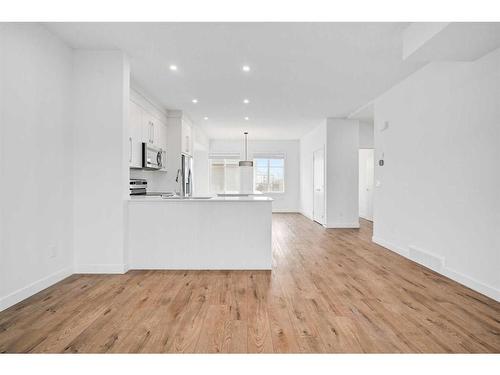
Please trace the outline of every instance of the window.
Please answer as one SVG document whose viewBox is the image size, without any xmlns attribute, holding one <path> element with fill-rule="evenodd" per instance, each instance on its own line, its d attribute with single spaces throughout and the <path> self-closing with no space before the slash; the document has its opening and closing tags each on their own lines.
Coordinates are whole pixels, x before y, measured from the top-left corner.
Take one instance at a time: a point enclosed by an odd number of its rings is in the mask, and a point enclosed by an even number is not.
<svg viewBox="0 0 500 375">
<path fill-rule="evenodd" d="M 210 193 L 235 193 L 240 191 L 240 182 L 239 159 L 222 159 L 217 158 L 213 159 L 210 159 Z"/>
<path fill-rule="evenodd" d="M 255 190 L 265 193 L 284 193 L 284 157 L 273 157 L 271 158 L 254 158 L 254 186 Z"/>
<path fill-rule="evenodd" d="M 209 157 L 209 170 L 210 192 L 214 194 L 225 193 L 236 193 L 240 192 L 240 170 L 239 163 L 240 157 L 239 153 L 211 153 Z M 254 190 L 264 193 L 284 193 L 284 167 L 285 159 L 284 154 L 266 153 L 254 154 L 254 177 Z"/>
</svg>

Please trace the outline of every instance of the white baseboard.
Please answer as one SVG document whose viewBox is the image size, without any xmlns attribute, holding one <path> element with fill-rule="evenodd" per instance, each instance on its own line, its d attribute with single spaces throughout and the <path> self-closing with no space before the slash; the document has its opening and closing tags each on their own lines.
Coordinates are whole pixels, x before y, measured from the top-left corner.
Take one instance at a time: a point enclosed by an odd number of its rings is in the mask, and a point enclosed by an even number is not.
<svg viewBox="0 0 500 375">
<path fill-rule="evenodd" d="M 358 222 L 344 223 L 328 223 L 325 227 L 328 229 L 343 229 L 354 228 L 358 228 L 360 227 L 359 220 Z"/>
<path fill-rule="evenodd" d="M 34 282 L 7 295 L 0 298 L 0 311 L 4 310 L 29 297 L 70 276 L 74 273 L 71 267 L 67 267 Z"/>
<path fill-rule="evenodd" d="M 442 273 L 445 266 L 445 258 L 439 255 L 429 251 L 421 249 L 413 245 L 408 247 L 409 253 L 409 258 L 414 261 L 425 266 L 426 267 L 438 273 Z"/>
<path fill-rule="evenodd" d="M 368 216 L 362 215 L 360 214 L 359 216 L 364 219 L 369 221 L 373 222 L 373 216 L 372 218 L 366 217 Z"/>
<path fill-rule="evenodd" d="M 161 264 L 137 264 L 130 266 L 130 270 L 190 270 L 197 270 L 201 271 L 210 270 L 225 270 L 229 271 L 240 270 L 245 270 L 249 271 L 258 270 L 272 270 L 272 264 L 270 263 L 266 265 L 243 266 L 239 264 L 231 265 L 224 265 L 204 266 L 194 267 L 191 265 L 187 266 L 183 265 Z"/>
<path fill-rule="evenodd" d="M 275 213 L 301 213 L 297 210 L 291 209 L 273 209 L 272 212 Z"/>
<path fill-rule="evenodd" d="M 500 290 L 492 286 L 465 275 L 452 269 L 448 267 L 444 267 L 442 274 L 447 277 L 455 281 L 491 298 L 500 303 Z"/>
<path fill-rule="evenodd" d="M 372 241 L 408 259 L 434 270 L 436 272 L 451 279 L 496 301 L 500 303 L 500 290 L 492 286 L 454 270 L 446 266 L 446 259 L 439 256 L 439 263 L 433 266 L 434 261 L 430 264 L 424 264 L 424 262 L 410 256 L 410 250 L 401 247 L 380 238 L 372 237 Z M 429 255 L 433 253 L 425 252 Z M 438 267 L 440 263 L 443 266 Z"/>
<path fill-rule="evenodd" d="M 310 220 L 314 221 L 312 216 L 310 215 L 309 215 L 303 211 L 301 210 L 299 210 L 298 213 Z"/>
<path fill-rule="evenodd" d="M 314 220 L 313 216 L 311 216 L 306 213 L 302 211 L 299 211 L 297 212 L 306 218 L 318 224 L 319 225 L 324 226 L 322 227 L 327 228 L 325 224 L 320 223 Z"/>
<path fill-rule="evenodd" d="M 375 243 L 404 257 L 409 258 L 409 251 L 392 243 L 377 237 L 372 237 L 372 241 Z"/>
<path fill-rule="evenodd" d="M 82 274 L 124 274 L 128 268 L 126 264 L 83 264 L 75 266 L 75 273 Z"/>
</svg>

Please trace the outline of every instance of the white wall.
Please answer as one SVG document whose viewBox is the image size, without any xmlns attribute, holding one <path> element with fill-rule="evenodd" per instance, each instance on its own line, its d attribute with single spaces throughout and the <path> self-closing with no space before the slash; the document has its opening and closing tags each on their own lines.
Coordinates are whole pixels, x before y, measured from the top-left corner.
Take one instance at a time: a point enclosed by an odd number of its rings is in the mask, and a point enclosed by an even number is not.
<svg viewBox="0 0 500 375">
<path fill-rule="evenodd" d="M 71 115 L 72 95 L 71 83 L 72 77 L 72 51 L 40 25 L 32 24 L 0 24 L 0 183 L 1 187 L 0 202 L 0 310 L 5 308 L 41 290 L 72 273 L 73 254 L 72 187 L 71 161 L 72 157 L 71 143 L 72 137 Z"/>
<path fill-rule="evenodd" d="M 500 159 L 500 49 L 474 62 L 458 63 L 431 63 L 390 90 L 375 102 L 375 127 L 388 120 L 389 128 L 383 132 L 375 131 L 376 159 L 385 153 L 385 167 L 376 167 L 375 178 L 382 185 L 375 189 L 374 226 L 374 240 L 406 256 L 416 260 L 470 287 L 500 301 L 500 198 L 500 171 L 498 163 Z"/>
<path fill-rule="evenodd" d="M 254 153 L 281 153 L 285 154 L 285 193 L 274 193 L 264 194 L 273 198 L 273 212 L 299 212 L 300 182 L 299 175 L 300 171 L 299 144 L 299 140 L 275 140 L 271 141 L 248 141 L 248 148 L 249 158 Z M 210 145 L 210 153 L 239 153 L 244 158 L 244 151 L 243 140 L 211 140 Z"/>
<path fill-rule="evenodd" d="M 374 148 L 374 126 L 373 121 L 359 121 L 359 148 L 361 149 L 365 149 Z"/>
<path fill-rule="evenodd" d="M 77 272 L 123 272 L 125 265 L 124 253 L 126 249 L 125 233 L 126 213 L 126 198 L 129 192 L 128 185 L 129 172 L 127 155 L 129 88 L 129 64 L 121 51 L 99 51 L 78 50 L 74 51 L 74 122 L 75 126 L 74 137 L 74 230 L 75 267 Z"/>
<path fill-rule="evenodd" d="M 358 211 L 359 207 L 358 196 L 358 183 L 359 173 L 358 158 L 359 136 L 359 120 L 327 118 L 325 123 L 315 128 L 300 139 L 300 212 L 312 220 L 313 216 L 313 152 L 321 148 L 325 148 L 325 200 L 326 228 L 350 228 L 359 226 Z"/>
<path fill-rule="evenodd" d="M 300 140 L 300 212 L 305 216 L 312 220 L 313 218 L 313 152 L 321 148 L 326 149 L 326 120 L 325 123 L 317 127 L 310 132 L 303 136 Z"/>
<path fill-rule="evenodd" d="M 373 191 L 374 169 L 375 162 L 374 159 L 374 149 L 360 149 L 359 152 L 359 216 L 368 220 L 373 221 Z"/>
<path fill-rule="evenodd" d="M 328 118 L 326 128 L 327 137 L 326 156 L 326 226 L 329 228 L 354 228 L 359 227 L 359 199 L 358 195 L 359 183 L 359 164 L 358 160 L 359 154 L 359 120 Z"/>
</svg>

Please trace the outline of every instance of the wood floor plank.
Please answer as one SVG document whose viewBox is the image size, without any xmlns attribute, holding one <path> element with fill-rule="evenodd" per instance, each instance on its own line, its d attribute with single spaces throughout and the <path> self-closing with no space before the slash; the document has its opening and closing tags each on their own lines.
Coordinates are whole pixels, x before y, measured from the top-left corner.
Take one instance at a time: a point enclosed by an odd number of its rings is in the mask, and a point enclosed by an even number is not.
<svg viewBox="0 0 500 375">
<path fill-rule="evenodd" d="M 281 286 L 276 275 L 273 275 L 273 279 L 274 287 L 271 288 L 270 299 L 267 308 L 270 325 L 273 348 L 275 353 L 299 353 L 301 350 L 295 334 L 294 329 L 290 316 L 290 306 L 288 301 L 282 290 Z"/>
<path fill-rule="evenodd" d="M 270 283 L 270 271 L 258 271 L 250 274 L 248 281 L 248 285 L 249 289 L 248 298 L 248 351 L 252 353 L 269 353 L 273 352 L 271 336 L 271 329 L 267 311 L 268 295 L 268 291 Z"/>
<path fill-rule="evenodd" d="M 176 332 L 173 339 L 166 347 L 166 352 L 177 353 L 194 353 L 200 336 L 203 324 L 207 314 L 208 308 L 209 282 L 208 277 L 202 277 L 193 292 L 192 297 L 183 314 L 176 329 Z"/>
<path fill-rule="evenodd" d="M 372 242 L 372 223 L 361 219 L 361 229 L 326 229 L 298 214 L 273 214 L 273 271 L 130 271 L 123 275 L 73 275 L 0 313 L 0 353 L 58 353 L 67 352 L 90 353 L 345 353 L 500 353 L 500 303 L 480 294 L 382 247 Z"/>
<path fill-rule="evenodd" d="M 229 327 L 230 321 L 230 317 L 229 306 L 217 304 L 209 305 L 200 336 L 196 346 L 196 352 L 203 353 L 229 353 L 230 331 Z"/>
</svg>

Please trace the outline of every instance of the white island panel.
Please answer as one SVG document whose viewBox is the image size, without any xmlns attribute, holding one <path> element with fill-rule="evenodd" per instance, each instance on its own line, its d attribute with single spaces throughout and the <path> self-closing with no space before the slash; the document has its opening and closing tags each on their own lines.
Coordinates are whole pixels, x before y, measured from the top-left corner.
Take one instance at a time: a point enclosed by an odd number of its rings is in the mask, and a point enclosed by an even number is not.
<svg viewBox="0 0 500 375">
<path fill-rule="evenodd" d="M 220 270 L 271 269 L 272 257 L 272 200 L 230 200 L 224 199 L 202 200 L 188 200 L 134 199 L 129 202 L 129 269 L 216 269 Z"/>
</svg>

